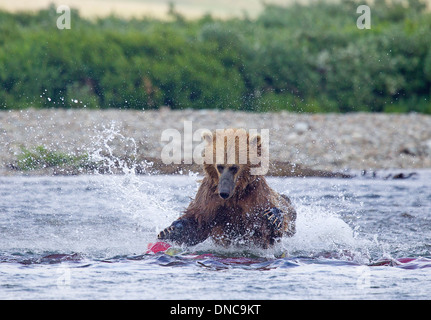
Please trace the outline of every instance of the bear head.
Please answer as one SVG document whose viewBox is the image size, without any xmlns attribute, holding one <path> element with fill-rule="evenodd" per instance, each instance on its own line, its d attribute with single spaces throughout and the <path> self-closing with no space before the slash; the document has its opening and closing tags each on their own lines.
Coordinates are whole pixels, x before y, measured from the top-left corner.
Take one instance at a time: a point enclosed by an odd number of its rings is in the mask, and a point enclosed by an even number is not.
<svg viewBox="0 0 431 320">
<path fill-rule="evenodd" d="M 230 199 L 234 194 L 238 194 L 256 179 L 260 177 L 262 172 L 257 169 L 262 167 L 263 159 L 262 137 L 258 134 L 249 134 L 243 129 L 219 129 L 214 132 L 206 130 L 202 133 L 202 137 L 206 142 L 206 146 L 203 153 L 204 165 L 204 170 L 207 175 L 217 187 L 216 189 L 220 197 L 225 200 Z"/>
</svg>

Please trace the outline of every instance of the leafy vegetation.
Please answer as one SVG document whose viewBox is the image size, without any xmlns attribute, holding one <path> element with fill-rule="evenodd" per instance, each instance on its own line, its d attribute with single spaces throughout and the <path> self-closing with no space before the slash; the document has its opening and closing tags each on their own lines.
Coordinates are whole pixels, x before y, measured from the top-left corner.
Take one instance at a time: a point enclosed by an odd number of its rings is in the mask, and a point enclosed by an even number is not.
<svg viewBox="0 0 431 320">
<path fill-rule="evenodd" d="M 38 146 L 30 150 L 23 147 L 21 149 L 22 153 L 17 156 L 16 169 L 24 171 L 47 168 L 52 167 L 61 167 L 68 166 L 76 168 L 84 168 L 90 166 L 89 158 L 87 154 L 76 156 L 67 154 L 62 152 L 49 150 L 43 146 Z"/>
<path fill-rule="evenodd" d="M 307 6 L 297 4 L 287 7 L 266 5 L 264 10 L 254 21 L 248 18 L 219 20 L 206 16 L 198 20 L 189 21 L 170 8 L 172 19 L 166 22 L 147 18 L 126 20 L 113 16 L 92 21 L 83 18 L 73 10 L 71 30 L 59 30 L 56 26 L 57 13 L 55 7 L 32 14 L 0 12 L 0 109 L 17 109 L 31 107 L 72 108 L 114 108 L 151 109 L 166 105 L 174 109 L 189 108 L 210 108 L 259 111 L 287 110 L 301 112 L 344 112 L 359 111 L 390 112 L 418 112 L 431 113 L 431 15 L 420 0 L 392 1 L 375 0 L 371 8 L 371 29 L 359 30 L 356 25 L 358 2 L 342 0 L 340 4 L 315 2 Z"/>
</svg>

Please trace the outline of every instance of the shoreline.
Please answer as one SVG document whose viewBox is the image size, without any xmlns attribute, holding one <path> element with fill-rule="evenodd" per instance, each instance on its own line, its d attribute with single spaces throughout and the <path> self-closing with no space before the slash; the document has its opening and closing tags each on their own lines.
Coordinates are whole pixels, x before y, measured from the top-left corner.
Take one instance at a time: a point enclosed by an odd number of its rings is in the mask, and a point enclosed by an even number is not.
<svg viewBox="0 0 431 320">
<path fill-rule="evenodd" d="M 199 166 L 181 165 L 165 166 L 160 160 L 161 149 L 168 143 L 160 141 L 162 130 L 174 129 L 184 133 L 184 121 L 192 121 L 193 132 L 201 128 L 212 130 L 219 128 L 240 127 L 246 129 L 270 129 L 269 143 L 271 167 L 268 176 L 315 176 L 348 175 L 350 171 L 414 170 L 431 168 L 431 116 L 416 113 L 404 114 L 356 113 L 342 114 L 301 114 L 285 112 L 269 113 L 257 113 L 211 110 L 171 110 L 167 108 L 156 110 L 137 111 L 133 110 L 34 109 L 0 111 L 0 175 L 22 174 L 24 173 L 13 169 L 24 147 L 30 150 L 43 145 L 46 149 L 74 155 L 86 153 L 114 163 L 133 159 L 138 166 L 149 161 L 154 162 L 154 168 L 146 170 L 162 174 L 169 174 L 188 171 L 199 172 Z M 43 170 L 28 171 L 23 174 L 73 174 L 86 173 L 72 170 L 66 166 L 62 168 L 47 168 Z"/>
</svg>

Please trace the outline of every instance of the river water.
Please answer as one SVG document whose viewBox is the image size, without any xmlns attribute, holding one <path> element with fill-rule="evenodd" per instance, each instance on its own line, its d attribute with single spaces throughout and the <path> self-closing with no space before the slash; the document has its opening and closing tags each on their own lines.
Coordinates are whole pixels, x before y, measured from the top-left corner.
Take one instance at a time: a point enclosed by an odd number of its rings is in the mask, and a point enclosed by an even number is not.
<svg viewBox="0 0 431 320">
<path fill-rule="evenodd" d="M 146 176 L 133 174 L 38 177 L 13 176 L 0 178 L 0 299 L 429 299 L 431 295 L 431 171 L 420 171 L 410 179 L 385 179 L 388 173 L 380 173 L 375 177 L 359 177 L 351 179 L 311 178 L 267 178 L 273 189 L 290 196 L 298 212 L 297 233 L 294 237 L 284 239 L 272 249 L 264 250 L 253 248 L 218 248 L 210 240 L 191 248 L 182 248 L 174 255 L 146 253 L 148 244 L 155 242 L 157 233 L 178 217 L 198 188 L 198 176 Z"/>
</svg>

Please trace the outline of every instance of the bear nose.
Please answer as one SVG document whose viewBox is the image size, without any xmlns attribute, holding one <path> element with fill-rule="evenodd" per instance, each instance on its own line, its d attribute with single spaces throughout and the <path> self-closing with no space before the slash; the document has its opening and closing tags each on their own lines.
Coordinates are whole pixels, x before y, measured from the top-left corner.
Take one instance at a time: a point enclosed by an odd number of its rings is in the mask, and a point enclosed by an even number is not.
<svg viewBox="0 0 431 320">
<path fill-rule="evenodd" d="M 222 193 L 219 193 L 220 197 L 224 198 L 222 199 L 227 199 L 229 197 L 229 193 L 224 192 L 220 192 Z"/>
</svg>

